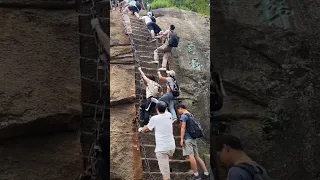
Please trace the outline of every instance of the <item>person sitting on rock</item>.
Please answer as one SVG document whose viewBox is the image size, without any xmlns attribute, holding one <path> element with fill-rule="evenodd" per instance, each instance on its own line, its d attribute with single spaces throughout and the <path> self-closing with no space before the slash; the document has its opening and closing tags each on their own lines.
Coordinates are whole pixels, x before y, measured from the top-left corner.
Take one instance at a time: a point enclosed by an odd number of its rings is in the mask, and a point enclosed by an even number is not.
<svg viewBox="0 0 320 180">
<path fill-rule="evenodd" d="M 161 173 L 163 177 L 163 180 L 169 180 L 170 178 L 170 170 L 169 159 L 173 156 L 176 147 L 173 133 L 173 129 L 172 118 L 170 113 L 166 111 L 167 106 L 165 102 L 161 101 L 159 101 L 156 106 L 157 115 L 156 115 L 152 117 L 147 125 L 138 129 L 138 132 L 144 132 L 151 131 L 155 128 L 155 137 L 156 145 L 155 149 L 156 157 L 158 161 L 158 165 Z"/>
<path fill-rule="evenodd" d="M 187 131 L 189 123 L 187 123 L 192 115 L 187 109 L 185 105 L 181 104 L 179 104 L 177 109 L 179 116 L 180 114 L 180 119 L 182 123 L 181 126 L 181 137 L 180 144 L 182 148 L 183 152 L 183 156 L 188 156 L 190 161 L 191 169 L 193 170 L 194 174 L 194 180 L 209 180 L 209 174 L 205 164 L 201 158 L 199 157 L 197 144 L 196 139 L 192 138 L 188 131 Z M 199 164 L 203 172 L 202 177 L 201 176 L 198 172 L 198 168 L 197 164 Z"/>
<path fill-rule="evenodd" d="M 151 42 L 157 41 L 156 40 L 156 35 L 158 35 L 158 34 L 161 30 L 161 28 L 154 22 L 156 21 L 152 13 L 148 11 L 147 16 L 144 16 L 140 18 L 144 20 L 147 27 L 150 32 L 152 38 Z M 149 37 L 148 38 L 149 40 Z"/>
<path fill-rule="evenodd" d="M 139 18 L 140 17 L 139 14 L 140 9 L 141 11 L 141 6 L 139 2 L 136 0 L 132 0 L 126 8 L 127 12 L 132 12 L 135 16 Z"/>
<path fill-rule="evenodd" d="M 255 162 L 249 157 L 247 156 L 243 150 L 243 148 L 240 139 L 232 135 L 223 135 L 218 137 L 217 144 L 216 149 L 217 147 L 217 152 L 220 158 L 221 162 L 227 166 L 227 167 L 231 167 L 228 172 L 227 179 L 230 180 L 253 180 L 257 179 L 266 180 L 271 180 L 266 171 L 264 168 Z"/>
<path fill-rule="evenodd" d="M 170 114 L 171 112 L 173 121 L 175 121 L 177 120 L 177 116 L 175 111 L 175 107 L 174 106 L 176 97 L 178 97 L 180 92 L 179 86 L 178 85 L 175 79 L 175 72 L 172 70 L 165 72 L 167 73 L 167 77 L 163 77 L 160 72 L 159 70 L 158 72 L 159 80 L 163 82 L 166 82 L 167 86 L 167 93 L 165 94 L 160 98 L 159 97 L 159 101 L 163 101 L 168 103 Z"/>
<path fill-rule="evenodd" d="M 147 99 L 146 103 L 141 105 L 141 113 L 144 121 L 144 125 L 147 125 L 149 121 L 149 115 L 155 107 L 157 101 L 153 99 L 157 97 L 158 97 L 161 92 L 161 87 L 156 81 L 155 83 L 155 78 L 156 77 L 152 76 L 147 77 L 142 70 L 140 66 L 138 69 L 140 72 L 142 77 L 146 83 L 147 84 L 146 89 L 146 99 Z"/>
<path fill-rule="evenodd" d="M 175 27 L 174 25 L 170 25 L 168 30 L 167 30 L 160 35 L 155 38 L 164 38 L 166 39 L 163 45 L 159 47 L 155 50 L 154 51 L 154 63 L 159 63 L 159 57 L 158 52 L 162 52 L 164 53 L 162 62 L 162 66 L 159 70 L 165 71 L 166 69 L 167 64 L 168 60 L 171 55 L 172 48 L 173 47 L 169 46 L 169 39 L 172 38 L 170 37 L 176 33 L 174 31 Z"/>
</svg>

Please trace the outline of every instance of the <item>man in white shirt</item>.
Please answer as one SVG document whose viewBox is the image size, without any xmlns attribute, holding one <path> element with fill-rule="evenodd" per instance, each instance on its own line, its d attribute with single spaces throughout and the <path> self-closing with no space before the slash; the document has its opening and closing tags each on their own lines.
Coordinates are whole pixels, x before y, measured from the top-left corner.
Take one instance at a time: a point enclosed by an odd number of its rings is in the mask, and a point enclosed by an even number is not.
<svg viewBox="0 0 320 180">
<path fill-rule="evenodd" d="M 166 103 L 162 101 L 159 101 L 156 106 L 157 114 L 159 115 L 152 116 L 148 124 L 142 128 L 139 128 L 138 132 L 142 132 L 151 131 L 155 128 L 155 134 L 156 146 L 155 151 L 158 162 L 159 168 L 164 180 L 169 180 L 170 178 L 169 156 L 170 157 L 172 157 L 176 147 L 173 132 L 172 118 L 170 113 L 166 111 L 167 107 Z"/>
</svg>

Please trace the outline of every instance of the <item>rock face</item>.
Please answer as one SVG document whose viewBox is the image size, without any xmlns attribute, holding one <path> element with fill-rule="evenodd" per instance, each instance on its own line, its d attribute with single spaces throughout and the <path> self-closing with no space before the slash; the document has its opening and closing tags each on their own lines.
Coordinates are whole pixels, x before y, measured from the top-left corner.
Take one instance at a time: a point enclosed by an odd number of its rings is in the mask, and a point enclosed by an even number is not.
<svg viewBox="0 0 320 180">
<path fill-rule="evenodd" d="M 266 167 L 273 179 L 288 179 L 292 180 L 305 179 L 318 179 L 319 169 L 319 163 L 315 159 L 319 159 L 319 148 L 318 144 L 319 138 L 319 124 L 316 118 L 319 114 L 319 63 L 319 28 L 312 27 L 319 27 L 319 12 L 315 10 L 320 7 L 313 2 L 301 1 L 299 7 L 294 0 L 287 1 L 282 5 L 291 9 L 278 16 L 267 11 L 257 3 L 261 1 L 248 1 L 244 4 L 236 2 L 216 1 L 212 4 L 213 8 L 212 43 L 212 53 L 214 69 L 222 75 L 227 95 L 223 109 L 217 113 L 214 119 L 229 122 L 231 128 L 231 132 L 241 138 L 248 153 L 254 159 Z M 281 4 L 271 4 L 273 9 L 281 8 Z M 263 16 L 258 16 L 261 9 Z M 273 19 L 268 19 L 272 15 Z"/>
<path fill-rule="evenodd" d="M 6 141 L 0 144 L 0 179 L 17 180 L 47 179 L 50 180 L 69 180 L 78 178 L 79 174 L 82 170 L 81 147 L 79 140 L 79 134 L 72 132 L 70 133 L 65 133 L 37 136 L 30 136 Z"/>
<path fill-rule="evenodd" d="M 110 179 L 117 180 L 130 180 L 141 179 L 142 172 L 141 167 L 140 152 L 138 151 L 136 130 L 133 121 L 136 114 L 136 110 L 134 105 L 135 97 L 135 83 L 134 60 L 132 54 L 130 41 L 128 36 L 125 35 L 121 16 L 119 12 L 112 11 L 110 14 L 110 43 L 111 47 L 110 50 L 111 54 L 110 61 L 110 98 L 111 102 L 110 115 L 110 172 Z"/>
<path fill-rule="evenodd" d="M 77 132 L 62 133 L 63 131 L 75 129 L 74 123 L 79 122 L 81 113 L 80 94 L 80 70 L 78 54 L 79 47 L 77 31 L 78 27 L 76 14 L 74 10 L 52 11 L 41 10 L 0 8 L 1 33 L 0 38 L 0 54 L 1 58 L 0 71 L 0 142 L 0 179 L 6 179 L 10 180 L 17 179 L 30 180 L 34 179 L 63 180 L 76 179 L 83 168 L 82 164 L 80 140 Z M 14 2 L 23 8 L 24 3 Z M 0 7 L 4 6 L 1 1 Z"/>
<path fill-rule="evenodd" d="M 79 64 L 76 59 L 78 55 L 78 43 L 77 34 L 71 30 L 76 30 L 77 26 L 75 14 L 71 11 L 55 12 L 49 12 L 38 10 L 20 10 L 0 9 L 2 25 L 0 39 L 1 43 L 0 46 L 1 50 L 0 54 L 2 61 L 0 68 L 0 80 L 1 84 L 0 91 L 0 138 L 4 138 L 13 136 L 20 135 L 19 131 L 12 133 L 6 131 L 6 128 L 16 127 L 27 124 L 31 127 L 33 124 L 42 123 L 44 128 L 52 128 L 52 124 L 60 126 L 62 124 L 68 125 L 75 116 L 79 116 L 81 112 L 80 95 Z M 51 119 L 51 123 L 43 123 L 44 119 Z M 37 132 L 37 127 L 32 130 Z M 29 131 L 25 128 L 24 131 Z"/>
</svg>

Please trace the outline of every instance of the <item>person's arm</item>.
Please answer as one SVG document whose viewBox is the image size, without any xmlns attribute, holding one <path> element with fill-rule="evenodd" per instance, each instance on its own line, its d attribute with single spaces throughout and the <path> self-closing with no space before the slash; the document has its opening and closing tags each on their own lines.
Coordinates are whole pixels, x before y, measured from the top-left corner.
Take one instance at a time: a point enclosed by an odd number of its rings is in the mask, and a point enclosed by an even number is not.
<svg viewBox="0 0 320 180">
<path fill-rule="evenodd" d="M 181 118 L 182 123 L 181 126 L 181 133 L 180 138 L 181 136 L 180 144 L 183 148 L 184 144 L 184 139 L 186 128 L 186 120 L 184 115 L 182 115 Z"/>
<path fill-rule="evenodd" d="M 104 32 L 101 28 L 101 26 L 100 26 L 98 18 L 96 18 L 91 20 L 91 24 L 93 29 L 96 30 L 97 34 L 97 35 L 105 50 L 108 55 L 110 55 L 110 48 L 109 43 L 110 45 L 110 39 Z"/>
<path fill-rule="evenodd" d="M 161 38 L 167 35 L 169 31 L 167 30 L 162 34 L 157 36 L 157 38 Z"/>
<path fill-rule="evenodd" d="M 161 71 L 156 72 L 158 73 L 159 80 L 167 82 L 167 78 L 162 76 L 160 72 Z"/>
<path fill-rule="evenodd" d="M 155 126 L 154 122 L 154 118 L 152 117 L 151 116 L 149 123 L 143 127 L 140 127 L 138 131 L 140 132 L 144 132 L 151 131 L 153 130 Z"/>
<path fill-rule="evenodd" d="M 142 77 L 146 82 L 148 85 L 150 83 L 150 79 L 147 77 L 145 75 L 140 66 L 138 69 L 140 72 Z"/>
</svg>

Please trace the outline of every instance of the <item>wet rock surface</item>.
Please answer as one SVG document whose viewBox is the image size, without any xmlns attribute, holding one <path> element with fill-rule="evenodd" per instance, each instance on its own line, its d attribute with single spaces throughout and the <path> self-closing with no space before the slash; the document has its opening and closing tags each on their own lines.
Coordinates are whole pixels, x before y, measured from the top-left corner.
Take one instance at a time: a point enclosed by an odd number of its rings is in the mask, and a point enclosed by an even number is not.
<svg viewBox="0 0 320 180">
<path fill-rule="evenodd" d="M 275 23 L 270 26 L 266 23 L 259 21 L 258 10 L 253 6 L 258 2 L 248 1 L 246 7 L 242 7 L 239 3 L 229 4 L 218 0 L 214 5 L 215 6 L 213 22 L 212 56 L 217 58 L 213 62 L 215 71 L 221 73 L 227 94 L 224 107 L 216 116 L 219 120 L 228 122 L 231 126 L 231 133 L 239 136 L 242 140 L 246 150 L 251 157 L 266 167 L 273 179 L 318 179 L 319 170 L 315 167 L 320 166 L 316 160 L 319 156 L 319 149 L 318 144 L 319 138 L 319 124 L 317 120 L 320 96 L 319 91 L 319 52 L 320 47 L 317 29 L 309 28 L 318 26 L 318 13 L 314 11 L 318 6 L 311 7 L 307 1 L 301 1 L 301 7 L 288 0 L 285 5 L 295 12 L 292 16 L 287 16 L 288 20 L 277 18 L 288 24 L 288 30 L 283 30 L 283 27 Z"/>
</svg>

